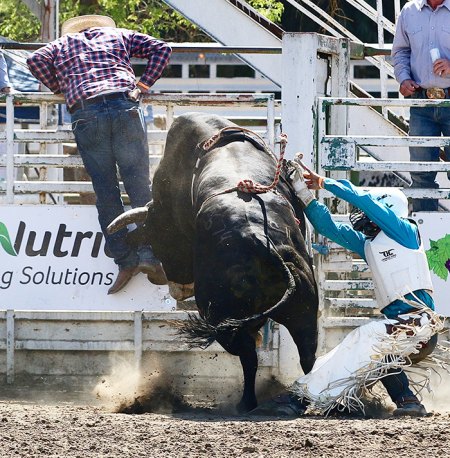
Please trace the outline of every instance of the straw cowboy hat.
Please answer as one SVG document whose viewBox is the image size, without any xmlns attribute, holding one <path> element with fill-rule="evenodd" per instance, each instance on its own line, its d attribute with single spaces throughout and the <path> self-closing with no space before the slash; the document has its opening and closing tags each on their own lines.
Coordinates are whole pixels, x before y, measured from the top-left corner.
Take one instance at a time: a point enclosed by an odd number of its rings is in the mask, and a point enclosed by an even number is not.
<svg viewBox="0 0 450 458">
<path fill-rule="evenodd" d="M 61 32 L 61 36 L 70 33 L 77 33 L 83 30 L 93 27 L 117 27 L 113 19 L 107 16 L 99 15 L 82 15 L 84 16 L 79 16 L 69 19 L 62 24 Z"/>
</svg>

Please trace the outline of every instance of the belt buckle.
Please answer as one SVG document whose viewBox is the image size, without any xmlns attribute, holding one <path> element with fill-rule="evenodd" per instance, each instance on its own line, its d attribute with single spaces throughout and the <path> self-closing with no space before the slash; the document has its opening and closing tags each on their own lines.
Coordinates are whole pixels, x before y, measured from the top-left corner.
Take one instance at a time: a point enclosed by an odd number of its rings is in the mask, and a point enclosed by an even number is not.
<svg viewBox="0 0 450 458">
<path fill-rule="evenodd" d="M 128 99 L 134 102 L 139 102 L 141 94 L 141 92 L 139 88 L 135 88 L 135 89 L 128 92 L 127 91 L 127 95 Z"/>
<path fill-rule="evenodd" d="M 432 99 L 444 99 L 445 97 L 445 93 L 444 89 L 440 88 L 427 88 L 426 91 L 427 98 Z"/>
</svg>

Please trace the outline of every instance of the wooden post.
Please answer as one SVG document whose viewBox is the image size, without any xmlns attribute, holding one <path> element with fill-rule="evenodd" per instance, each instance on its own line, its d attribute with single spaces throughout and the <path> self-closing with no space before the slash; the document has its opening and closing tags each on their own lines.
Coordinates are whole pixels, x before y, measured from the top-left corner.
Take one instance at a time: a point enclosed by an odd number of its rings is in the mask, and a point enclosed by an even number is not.
<svg viewBox="0 0 450 458">
<path fill-rule="evenodd" d="M 14 371 L 15 373 L 14 364 L 15 337 L 14 334 L 14 310 L 9 309 L 6 313 L 6 380 L 7 384 L 12 384 L 14 381 Z"/>
<path fill-rule="evenodd" d="M 134 338 L 135 360 L 135 366 L 138 371 L 141 366 L 143 346 L 142 338 L 143 336 L 142 322 L 143 316 L 143 311 L 134 311 Z"/>
</svg>

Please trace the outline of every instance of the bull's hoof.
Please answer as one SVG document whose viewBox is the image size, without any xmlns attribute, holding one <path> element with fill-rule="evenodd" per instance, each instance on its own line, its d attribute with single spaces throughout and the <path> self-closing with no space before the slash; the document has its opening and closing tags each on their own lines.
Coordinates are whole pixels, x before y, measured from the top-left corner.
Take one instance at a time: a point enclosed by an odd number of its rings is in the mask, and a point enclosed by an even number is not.
<svg viewBox="0 0 450 458">
<path fill-rule="evenodd" d="M 289 393 L 283 393 L 260 405 L 248 413 L 249 415 L 262 416 L 267 416 L 288 417 L 295 418 L 301 416 L 305 413 L 307 406 L 299 399 Z"/>
<path fill-rule="evenodd" d="M 161 264 L 158 261 L 157 263 L 141 262 L 138 267 L 140 272 L 142 272 L 146 274 L 149 281 L 156 285 L 164 285 L 168 283 L 166 276 Z"/>
<path fill-rule="evenodd" d="M 241 400 L 236 406 L 237 413 L 241 415 L 246 414 L 248 414 L 256 407 L 257 403 L 255 398 L 255 401 L 250 403 L 250 404 Z"/>
<path fill-rule="evenodd" d="M 194 283 L 186 284 L 181 284 L 168 281 L 169 289 L 169 293 L 174 299 L 178 301 L 182 301 L 190 297 L 194 296 Z"/>
</svg>

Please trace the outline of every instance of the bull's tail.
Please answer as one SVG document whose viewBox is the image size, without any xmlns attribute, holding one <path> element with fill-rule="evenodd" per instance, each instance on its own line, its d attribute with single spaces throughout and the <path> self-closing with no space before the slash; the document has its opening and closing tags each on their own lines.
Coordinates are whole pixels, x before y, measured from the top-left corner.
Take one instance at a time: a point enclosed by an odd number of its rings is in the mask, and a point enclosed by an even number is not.
<svg viewBox="0 0 450 458">
<path fill-rule="evenodd" d="M 288 286 L 282 298 L 273 306 L 265 311 L 243 319 L 228 319 L 221 322 L 215 326 L 211 324 L 205 319 L 193 314 L 189 314 L 188 319 L 183 321 L 176 320 L 171 323 L 177 330 L 177 334 L 182 335 L 189 348 L 199 347 L 206 348 L 214 342 L 220 334 L 228 335 L 238 332 L 243 329 L 252 327 L 258 323 L 262 323 L 265 319 L 269 318 L 285 304 L 288 302 L 296 290 L 296 283 L 294 275 L 288 263 L 287 264 L 275 249 L 273 250 L 276 255 Z"/>
<path fill-rule="evenodd" d="M 183 339 L 190 349 L 192 348 L 199 347 L 204 349 L 211 345 L 217 338 L 218 334 L 218 329 L 209 323 L 204 319 L 194 314 L 189 313 L 187 320 L 174 320 L 169 323 L 176 329 L 176 333 L 183 336 Z"/>
</svg>

